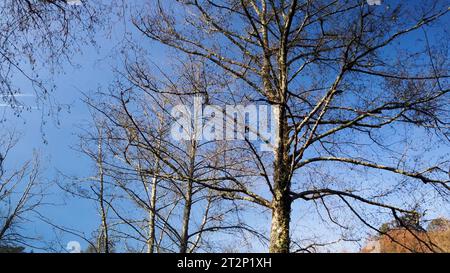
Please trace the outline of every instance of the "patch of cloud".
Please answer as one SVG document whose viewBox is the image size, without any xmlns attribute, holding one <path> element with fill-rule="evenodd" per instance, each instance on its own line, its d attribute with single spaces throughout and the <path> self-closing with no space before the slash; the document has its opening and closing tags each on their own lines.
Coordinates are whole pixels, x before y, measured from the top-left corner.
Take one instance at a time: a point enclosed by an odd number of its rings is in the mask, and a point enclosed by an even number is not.
<svg viewBox="0 0 450 273">
<path fill-rule="evenodd" d="M 14 100 L 18 98 L 34 98 L 37 96 L 33 94 L 29 94 L 20 93 L 16 94 L 8 94 L 0 95 L 0 101 L 3 99 L 5 102 L 0 102 L 0 109 L 1 108 L 24 108 L 35 109 L 35 107 L 25 106 L 27 105 L 22 105 L 22 103 L 20 103 L 17 105 L 13 105 L 9 103 L 6 102 L 9 101 L 8 97 L 9 98 L 12 97 L 13 99 Z"/>
<path fill-rule="evenodd" d="M 82 5 L 82 1 L 80 0 L 66 0 L 67 4 L 71 5 L 75 5 L 79 6 L 77 5 Z"/>
</svg>

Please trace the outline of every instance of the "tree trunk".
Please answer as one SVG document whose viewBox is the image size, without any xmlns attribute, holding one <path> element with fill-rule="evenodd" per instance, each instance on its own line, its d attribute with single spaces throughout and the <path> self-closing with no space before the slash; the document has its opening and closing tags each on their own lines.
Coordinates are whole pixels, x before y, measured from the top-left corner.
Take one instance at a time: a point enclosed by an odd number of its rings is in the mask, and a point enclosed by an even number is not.
<svg viewBox="0 0 450 273">
<path fill-rule="evenodd" d="M 286 116 L 286 111 L 285 107 L 281 106 L 273 113 L 276 118 L 277 128 L 274 150 L 274 194 L 272 204 L 272 219 L 269 251 L 272 253 L 288 253 L 290 248 L 290 237 L 289 233 L 291 205 L 290 190 L 289 162 L 288 145 L 289 135 Z"/>
<path fill-rule="evenodd" d="M 272 253 L 289 253 L 290 247 L 290 237 L 289 233 L 290 229 L 290 223 L 291 201 L 287 198 L 283 198 L 280 200 L 274 200 L 273 204 L 272 215 L 272 219 L 270 240 L 270 244 L 269 251 Z"/>
<path fill-rule="evenodd" d="M 180 253 L 186 253 L 188 248 L 188 240 L 189 224 L 191 211 L 192 203 L 192 182 L 190 179 L 188 182 L 185 200 L 185 203 L 183 215 L 183 222 L 181 238 L 180 247 Z"/>
<path fill-rule="evenodd" d="M 193 140 L 190 147 L 190 163 L 188 172 L 188 178 L 185 196 L 185 203 L 183 215 L 183 221 L 181 237 L 180 248 L 180 253 L 187 253 L 188 249 L 189 235 L 189 226 L 191 214 L 192 203 L 193 187 L 193 183 L 195 168 L 195 162 L 197 147 L 197 141 Z"/>
<path fill-rule="evenodd" d="M 99 199 L 101 218 L 101 235 L 97 245 L 98 251 L 106 253 L 110 253 L 109 238 L 107 216 L 105 205 L 104 192 L 105 191 L 104 186 L 104 176 L 103 159 L 102 140 L 103 142 L 102 135 L 102 129 L 98 128 L 99 139 L 98 140 L 98 163 L 97 161 L 100 187 L 99 192 Z"/>
<path fill-rule="evenodd" d="M 156 197 L 157 191 L 156 193 L 157 187 L 157 176 L 155 175 L 152 180 L 151 191 L 151 199 L 149 215 L 149 237 L 147 243 L 147 252 L 150 253 L 154 253 L 155 241 L 155 223 L 156 213 L 155 215 L 156 209 Z"/>
</svg>

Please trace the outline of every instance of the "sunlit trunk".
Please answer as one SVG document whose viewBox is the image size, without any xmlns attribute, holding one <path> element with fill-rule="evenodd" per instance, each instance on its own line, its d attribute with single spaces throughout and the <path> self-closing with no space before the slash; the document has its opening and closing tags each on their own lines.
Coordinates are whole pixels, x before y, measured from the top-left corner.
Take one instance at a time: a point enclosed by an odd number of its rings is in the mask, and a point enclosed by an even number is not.
<svg viewBox="0 0 450 273">
<path fill-rule="evenodd" d="M 185 202 L 183 214 L 183 220 L 181 238 L 180 244 L 180 248 L 179 253 L 185 253 L 188 251 L 189 235 L 189 226 L 190 222 L 192 205 L 193 185 L 194 174 L 196 153 L 197 145 L 197 141 L 193 140 L 190 147 L 190 163 L 188 172 L 188 179 L 186 187 L 185 198 Z"/>
<path fill-rule="evenodd" d="M 274 116 L 277 127 L 275 134 L 274 149 L 274 163 L 273 188 L 272 213 L 272 217 L 269 252 L 273 253 L 288 253 L 290 248 L 290 234 L 289 236 L 290 224 L 291 201 L 290 194 L 289 159 L 289 144 L 288 146 L 289 134 L 288 124 L 286 116 L 285 97 L 286 84 L 281 84 L 281 97 L 278 98 L 279 106 L 274 112 Z M 283 76 L 280 81 L 285 83 L 285 76 Z M 280 63 L 284 63 L 282 59 L 280 59 Z"/>
<path fill-rule="evenodd" d="M 148 219 L 149 223 L 148 222 L 149 228 L 149 237 L 147 243 L 147 251 L 148 253 L 152 253 L 154 252 L 155 244 L 155 217 L 156 201 L 156 197 L 157 191 L 156 193 L 157 185 L 157 179 L 156 174 L 152 179 L 150 203 L 149 220 Z"/>
<path fill-rule="evenodd" d="M 290 229 L 290 221 L 291 203 L 288 197 L 283 197 L 279 200 L 274 200 L 273 204 L 271 230 L 269 251 L 272 253 L 288 253 L 290 248 L 290 237 L 289 233 Z"/>
</svg>

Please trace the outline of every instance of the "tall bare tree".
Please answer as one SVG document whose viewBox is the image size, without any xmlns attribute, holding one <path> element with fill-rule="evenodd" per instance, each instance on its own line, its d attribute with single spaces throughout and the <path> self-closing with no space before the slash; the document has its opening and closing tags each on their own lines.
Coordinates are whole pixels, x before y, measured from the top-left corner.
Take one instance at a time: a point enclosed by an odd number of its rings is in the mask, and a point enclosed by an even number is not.
<svg viewBox="0 0 450 273">
<path fill-rule="evenodd" d="M 273 114 L 278 128 L 271 158 L 247 144 L 257 160 L 260 171 L 259 180 L 265 181 L 270 197 L 259 194 L 242 182 L 239 189 L 235 187 L 210 185 L 211 189 L 227 192 L 226 198 L 249 200 L 272 210 L 269 252 L 290 252 L 293 248 L 290 231 L 292 204 L 298 200 L 322 202 L 324 207 L 330 199 L 340 203 L 371 229 L 377 230 L 363 214 L 371 206 L 386 212 L 412 214 L 417 213 L 406 205 L 411 193 L 404 189 L 429 188 L 436 189 L 445 199 L 449 190 L 448 170 L 449 160 L 445 150 L 428 156 L 422 136 L 449 147 L 449 91 L 448 28 L 448 1 L 410 1 L 393 5 L 369 6 L 366 1 L 308 0 L 182 0 L 177 1 L 153 1 L 134 15 L 133 24 L 150 39 L 165 45 L 186 58 L 203 59 L 215 73 L 219 73 L 235 82 L 229 86 L 229 96 L 248 103 L 265 102 L 278 108 Z M 387 181 L 377 181 L 373 178 L 387 173 L 393 176 L 383 176 Z M 235 173 L 229 180 L 239 183 L 239 175 Z M 391 199 L 394 192 L 401 195 L 401 201 Z M 402 136 L 398 133 L 402 130 L 416 133 Z M 339 176 L 338 169 L 345 169 L 348 174 Z M 419 150 L 418 157 L 413 157 L 412 148 Z M 362 169 L 369 174 L 365 177 L 359 174 Z M 402 178 L 404 182 L 392 182 Z"/>
</svg>

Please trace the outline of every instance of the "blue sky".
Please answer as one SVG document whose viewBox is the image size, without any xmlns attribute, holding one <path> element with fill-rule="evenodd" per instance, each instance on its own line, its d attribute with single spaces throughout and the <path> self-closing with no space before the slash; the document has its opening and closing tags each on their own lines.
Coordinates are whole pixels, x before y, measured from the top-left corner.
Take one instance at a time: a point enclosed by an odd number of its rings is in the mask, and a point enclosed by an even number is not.
<svg viewBox="0 0 450 273">
<path fill-rule="evenodd" d="M 88 92 L 98 84 L 107 83 L 111 76 L 108 69 L 100 69 L 99 65 L 93 62 L 94 58 L 100 57 L 93 53 L 87 53 L 77 58 L 77 62 L 83 64 L 82 69 L 75 69 L 69 66 L 64 67 L 66 75 L 55 76 L 57 88 L 53 95 L 57 103 L 70 105 L 70 112 L 66 109 L 60 112 L 57 117 L 43 117 L 46 124 L 42 124 L 42 112 L 39 108 L 23 112 L 19 118 L 9 115 L 5 124 L 6 128 L 16 128 L 21 134 L 21 139 L 11 155 L 9 163 L 31 158 L 34 150 L 39 151 L 43 160 L 44 172 L 43 176 L 50 180 L 58 178 L 58 170 L 67 175 L 86 176 L 92 168 L 88 161 L 80 154 L 72 150 L 71 146 L 77 145 L 76 126 L 89 118 L 87 107 L 80 101 L 81 95 L 80 91 Z M 48 218 L 55 219 L 57 224 L 72 227 L 82 226 L 87 230 L 91 229 L 95 219 L 91 204 L 73 199 L 65 199 L 55 186 L 51 190 L 53 202 L 60 204 L 67 203 L 62 206 L 47 206 L 43 211 Z M 36 228 L 47 236 L 52 236 L 51 231 L 48 227 L 40 223 Z M 35 106 L 34 97 L 29 97 L 20 100 L 25 104 Z M 28 86 L 24 83 L 23 92 L 27 93 Z M 12 110 L 5 108 L 7 112 Z M 59 126 L 56 118 L 60 121 Z"/>
<path fill-rule="evenodd" d="M 50 96 L 55 103 L 62 106 L 62 111 L 52 116 L 47 116 L 48 107 L 38 109 L 34 96 L 34 92 L 28 82 L 19 77 L 15 82 L 26 96 L 18 97 L 19 101 L 32 108 L 21 113 L 21 117 L 16 117 L 11 109 L 5 106 L 0 106 L 0 113 L 4 114 L 6 121 L 3 127 L 9 129 L 15 128 L 20 134 L 21 138 L 8 160 L 8 166 L 11 167 L 32 157 L 34 151 L 38 151 L 42 159 L 44 172 L 43 177 L 50 182 L 55 179 L 64 179 L 59 173 L 70 176 L 83 177 L 93 174 L 92 164 L 82 155 L 73 149 L 78 143 L 77 133 L 80 133 L 79 126 L 91 120 L 88 108 L 81 100 L 83 93 L 89 94 L 101 86 L 106 87 L 111 81 L 113 77 L 111 67 L 112 63 L 110 57 L 114 44 L 101 33 L 96 38 L 98 43 L 97 47 L 90 46 L 83 49 L 83 53 L 74 55 L 73 60 L 76 66 L 64 64 L 61 69 L 64 73 L 51 75 L 43 67 L 39 77 L 53 79 L 56 86 L 55 92 Z M 53 186 L 49 190 L 51 202 L 55 202 L 56 206 L 47 206 L 41 210 L 48 218 L 54 220 L 55 224 L 87 232 L 94 230 L 97 224 L 97 217 L 95 207 L 90 203 L 83 200 L 77 200 L 61 193 L 57 187 Z M 46 240 L 54 239 L 54 233 L 49 226 L 41 222 L 27 224 L 27 229 L 32 235 L 35 229 L 39 234 L 43 234 Z M 79 240 L 79 238 L 68 236 L 63 238 L 61 242 L 72 240 Z"/>
<path fill-rule="evenodd" d="M 5 128 L 14 128 L 23 134 L 21 139 L 11 156 L 8 163 L 12 166 L 32 157 L 33 151 L 40 151 L 43 159 L 44 175 L 50 182 L 54 179 L 63 179 L 58 172 L 71 176 L 84 177 L 91 175 L 95 172 L 90 161 L 71 147 L 77 146 L 78 140 L 77 134 L 79 131 L 78 126 L 90 121 L 89 108 L 81 101 L 82 93 L 92 93 L 99 87 L 106 87 L 113 79 L 113 73 L 110 67 L 116 64 L 120 65 L 121 59 L 111 59 L 115 38 L 121 37 L 123 28 L 119 26 L 114 31 L 112 38 L 105 38 L 100 32 L 97 36 L 98 48 L 86 47 L 81 54 L 74 55 L 72 60 L 81 67 L 74 67 L 70 65 L 63 65 L 62 69 L 64 73 L 53 75 L 57 87 L 52 96 L 57 103 L 63 105 L 70 105 L 70 111 L 65 107 L 56 117 L 41 117 L 42 112 L 38 108 L 23 112 L 20 117 L 15 117 L 8 107 L 0 106 L 0 113 L 4 112 L 6 119 Z M 42 210 L 48 218 L 54 220 L 55 224 L 84 231 L 87 235 L 97 227 L 99 221 L 95 206 L 88 201 L 74 199 L 62 194 L 56 186 L 50 189 L 52 202 L 61 205 L 47 206 Z M 30 233 L 36 232 L 43 235 L 46 240 L 55 239 L 55 233 L 44 222 L 28 223 L 27 228 Z M 166 53 L 165 49 L 152 43 L 148 49 L 154 62 L 163 63 L 166 59 Z M 17 80 L 24 94 L 32 95 L 33 93 L 28 83 L 19 77 Z M 31 107 L 36 107 L 33 96 L 20 97 L 22 102 Z M 61 239 L 61 243 L 80 239 L 74 236 L 65 234 Z M 435 211 L 435 216 L 447 213 L 445 206 L 441 211 Z M 293 229 L 297 228 L 297 217 L 293 218 Z M 298 207 L 313 209 L 310 205 L 294 205 Z M 298 227 L 308 226 L 308 222 L 300 223 Z M 43 71 L 43 78 L 52 76 Z M 310 219 L 310 223 L 314 223 L 315 219 Z M 81 242 L 83 247 L 87 247 L 85 243 Z M 267 219 L 261 221 L 266 223 Z"/>
</svg>

